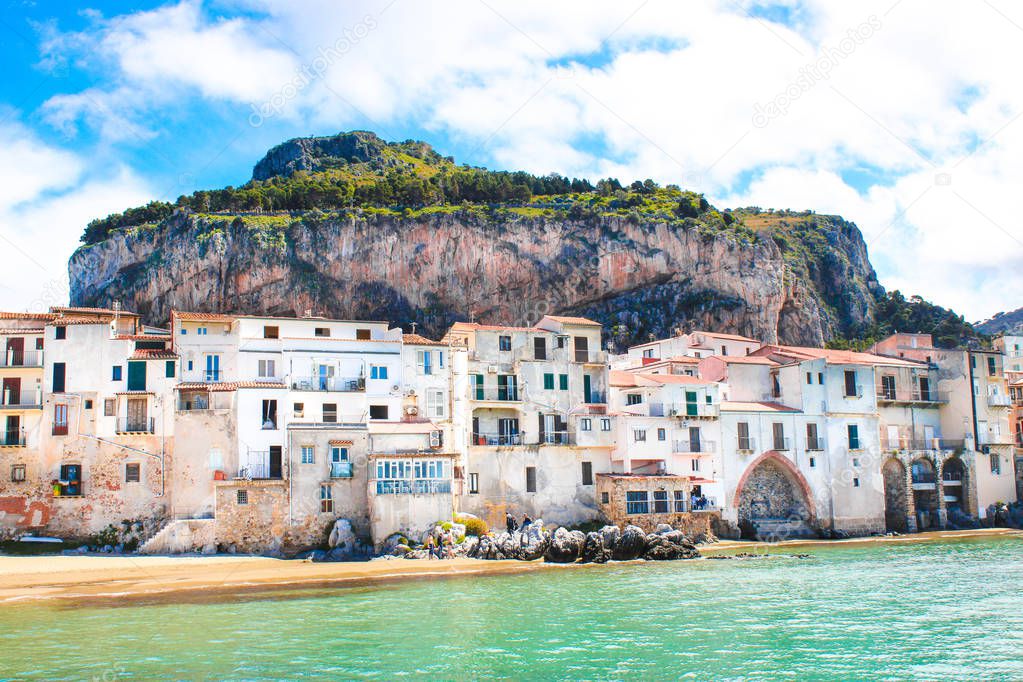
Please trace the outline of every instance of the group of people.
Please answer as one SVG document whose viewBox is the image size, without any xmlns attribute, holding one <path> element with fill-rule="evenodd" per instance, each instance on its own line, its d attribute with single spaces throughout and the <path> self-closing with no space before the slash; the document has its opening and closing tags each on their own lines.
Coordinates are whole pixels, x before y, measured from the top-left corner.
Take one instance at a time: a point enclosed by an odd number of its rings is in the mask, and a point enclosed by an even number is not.
<svg viewBox="0 0 1023 682">
<path fill-rule="evenodd" d="M 425 544 L 428 554 L 428 559 L 451 559 L 455 558 L 455 554 L 454 550 L 455 540 L 453 533 L 438 526 L 439 532 L 436 540 L 433 532 L 428 536 Z"/>
<path fill-rule="evenodd" d="M 523 528 L 533 522 L 527 513 L 524 515 L 520 526 L 519 524 L 511 513 L 506 513 L 506 529 L 509 534 L 513 533 L 520 528 Z"/>
<path fill-rule="evenodd" d="M 702 510 L 706 509 L 708 505 L 708 501 L 705 495 L 698 495 L 694 493 L 691 497 L 691 508 L 693 511 Z"/>
</svg>

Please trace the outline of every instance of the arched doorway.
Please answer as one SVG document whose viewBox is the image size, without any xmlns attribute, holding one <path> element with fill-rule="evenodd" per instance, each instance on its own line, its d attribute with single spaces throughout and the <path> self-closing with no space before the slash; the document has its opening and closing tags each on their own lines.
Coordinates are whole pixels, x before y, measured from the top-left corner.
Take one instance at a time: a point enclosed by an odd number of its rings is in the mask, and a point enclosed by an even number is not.
<svg viewBox="0 0 1023 682">
<path fill-rule="evenodd" d="M 908 531 L 908 499 L 907 479 L 905 466 L 899 460 L 891 458 L 883 465 L 882 470 L 885 498 L 885 522 L 887 531 L 903 533 Z"/>
<path fill-rule="evenodd" d="M 969 514 L 966 500 L 967 482 L 967 470 L 960 457 L 951 457 L 945 461 L 942 467 L 942 484 L 946 506 L 950 519 L 955 513 Z"/>
<path fill-rule="evenodd" d="M 940 524 L 939 511 L 939 503 L 937 495 L 937 480 L 933 463 L 929 459 L 921 458 L 911 462 L 911 476 L 914 504 L 916 511 L 918 530 L 924 530 L 938 528 Z"/>
<path fill-rule="evenodd" d="M 735 501 L 742 538 L 774 540 L 817 535 L 812 527 L 815 515 L 808 485 L 799 471 L 786 459 L 774 453 L 765 453 L 747 469 L 737 487 Z"/>
</svg>

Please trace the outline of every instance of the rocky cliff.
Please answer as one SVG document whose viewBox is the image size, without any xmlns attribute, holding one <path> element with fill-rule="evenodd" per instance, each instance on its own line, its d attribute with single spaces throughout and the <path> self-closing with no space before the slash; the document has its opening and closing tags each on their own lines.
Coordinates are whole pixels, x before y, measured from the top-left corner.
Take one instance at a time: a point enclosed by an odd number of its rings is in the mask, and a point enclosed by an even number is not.
<svg viewBox="0 0 1023 682">
<path fill-rule="evenodd" d="M 608 201 L 583 187 L 553 209 L 550 196 L 532 197 L 515 205 L 435 204 L 414 209 L 361 206 L 321 210 L 197 212 L 193 199 L 182 198 L 171 214 L 134 227 L 111 222 L 100 237 L 76 251 L 69 264 L 73 305 L 107 305 L 117 300 L 155 325 L 166 322 L 172 309 L 298 315 L 308 312 L 332 317 L 382 319 L 407 327 L 414 320 L 426 334 L 438 336 L 456 319 L 527 326 L 546 313 L 582 315 L 601 321 L 618 346 L 669 334 L 678 326 L 733 332 L 785 343 L 816 345 L 837 336 L 853 336 L 872 321 L 874 302 L 882 295 L 858 228 L 836 217 L 745 210 L 722 214 L 695 198 L 692 210 L 679 188 L 606 191 Z M 265 194 L 283 176 L 330 172 L 331 165 L 316 161 L 330 144 L 334 169 L 349 163 L 380 165 L 372 150 L 351 142 L 312 144 L 307 141 L 275 148 L 256 167 L 253 187 Z M 654 209 L 653 196 L 683 204 L 679 215 Z M 452 192 L 450 175 L 427 180 Z M 576 210 L 583 199 L 596 209 Z"/>
</svg>

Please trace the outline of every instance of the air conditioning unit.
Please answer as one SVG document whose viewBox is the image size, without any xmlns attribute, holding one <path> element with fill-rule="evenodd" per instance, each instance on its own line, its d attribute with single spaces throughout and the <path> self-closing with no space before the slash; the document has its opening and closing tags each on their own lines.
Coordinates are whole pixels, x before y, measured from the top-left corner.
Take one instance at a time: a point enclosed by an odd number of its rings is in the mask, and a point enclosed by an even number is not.
<svg viewBox="0 0 1023 682">
<path fill-rule="evenodd" d="M 405 407 L 405 413 L 410 416 L 414 416 L 418 414 L 419 411 L 417 406 L 413 405 L 410 405 Z"/>
<path fill-rule="evenodd" d="M 400 392 L 401 388 L 400 385 L 396 384 L 391 387 L 391 391 L 392 393 L 396 393 Z"/>
<path fill-rule="evenodd" d="M 414 389 L 410 389 L 405 393 L 406 397 L 413 398 L 417 395 L 415 390 Z"/>
<path fill-rule="evenodd" d="M 983 454 L 990 454 L 991 450 L 989 445 L 981 445 L 981 450 Z"/>
<path fill-rule="evenodd" d="M 430 448 L 439 448 L 442 446 L 443 438 L 443 433 L 440 431 L 430 431 Z"/>
<path fill-rule="evenodd" d="M 499 369 L 498 365 L 495 365 L 491 364 L 493 365 L 488 365 L 487 370 L 488 374 L 497 374 L 499 370 Z"/>
<path fill-rule="evenodd" d="M 671 409 L 670 412 L 669 416 L 672 417 L 676 417 L 680 415 L 679 410 L 675 409 Z"/>
</svg>

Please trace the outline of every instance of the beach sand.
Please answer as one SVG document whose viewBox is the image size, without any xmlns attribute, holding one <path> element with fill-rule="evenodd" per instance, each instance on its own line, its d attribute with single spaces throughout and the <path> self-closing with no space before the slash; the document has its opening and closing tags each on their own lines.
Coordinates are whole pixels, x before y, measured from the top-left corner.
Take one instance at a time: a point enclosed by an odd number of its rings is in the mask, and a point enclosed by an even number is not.
<svg viewBox="0 0 1023 682">
<path fill-rule="evenodd" d="M 152 599 L 188 601 L 223 598 L 227 596 L 299 588 L 322 587 L 349 587 L 398 581 L 516 573 L 564 567 L 543 562 L 489 561 L 462 558 L 450 560 L 396 560 L 364 562 L 323 563 L 232 555 L 167 557 L 90 555 L 76 556 L 0 557 L 0 604 L 27 603 L 52 600 L 82 602 L 126 602 Z M 893 537 L 871 537 L 832 541 L 814 540 L 795 540 L 776 543 L 725 541 L 699 547 L 705 556 L 744 552 L 757 553 L 790 552 L 805 548 L 873 543 L 908 543 L 1006 535 L 1023 538 L 1023 532 L 1005 529 L 984 529 L 965 531 L 939 531 Z"/>
</svg>

